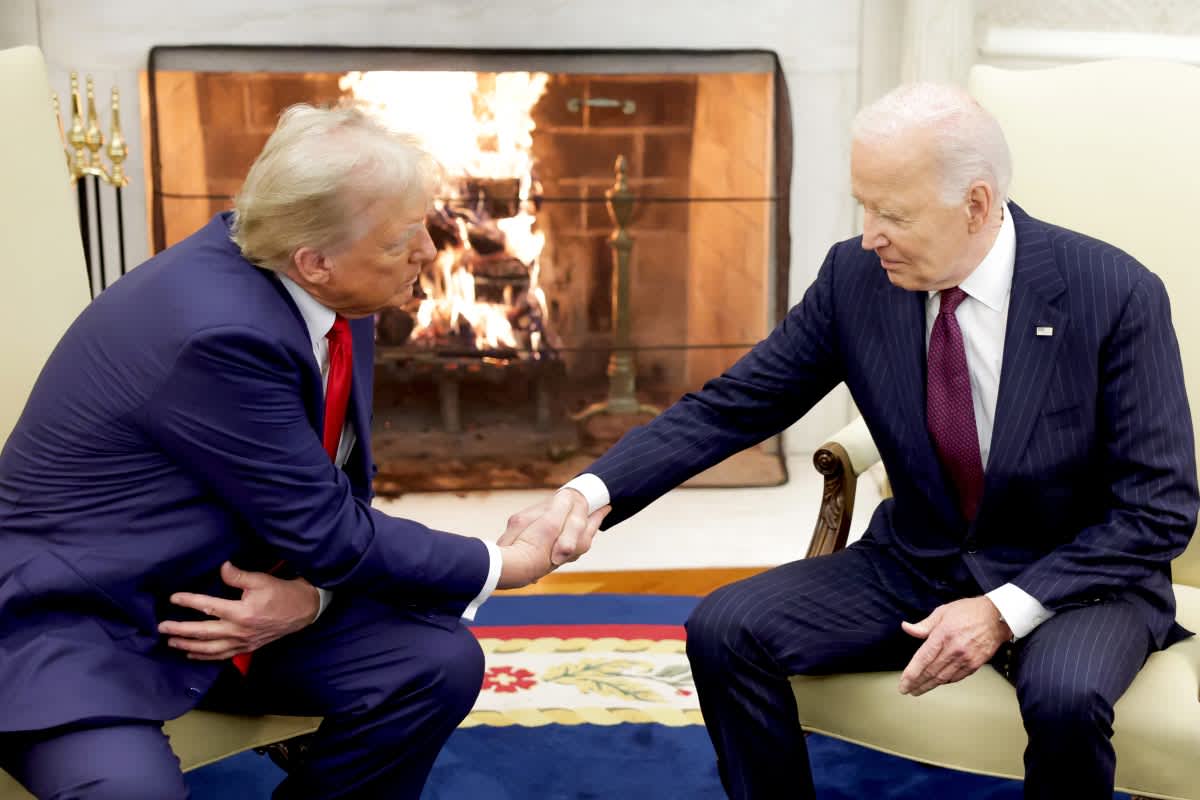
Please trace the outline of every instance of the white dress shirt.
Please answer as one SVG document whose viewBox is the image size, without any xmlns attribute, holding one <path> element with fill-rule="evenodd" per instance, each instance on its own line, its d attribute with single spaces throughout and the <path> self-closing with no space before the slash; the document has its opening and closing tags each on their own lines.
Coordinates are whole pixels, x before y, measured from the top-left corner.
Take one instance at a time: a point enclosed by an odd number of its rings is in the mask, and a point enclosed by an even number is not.
<svg viewBox="0 0 1200 800">
<path fill-rule="evenodd" d="M 1002 363 L 1005 331 L 1015 265 L 1016 243 L 1015 226 L 1006 207 L 1001 228 L 993 245 L 981 263 L 959 286 L 967 296 L 956 309 L 955 315 L 962 330 L 981 456 L 986 471 L 994 422 Z M 1010 582 L 986 593 L 1017 638 L 1024 637 L 1054 614 L 1028 593 Z M 574 488 L 586 497 L 590 513 L 608 504 L 610 497 L 607 487 L 597 475 L 586 473 L 573 479 L 562 488 Z M 940 291 L 930 291 L 926 303 L 926 348 L 941 302 Z"/>
<path fill-rule="evenodd" d="M 336 318 L 336 313 L 324 306 L 287 277 L 278 274 L 279 280 L 297 305 L 310 336 L 315 361 L 321 373 L 323 386 L 327 387 L 330 361 L 327 335 L 332 328 Z M 483 541 L 489 553 L 489 571 L 482 590 L 467 607 L 462 616 L 465 620 L 473 620 L 478 607 L 489 598 L 497 586 L 502 566 L 502 553 L 493 542 Z M 342 469 L 356 441 L 356 434 L 347 414 L 334 462 L 336 467 Z M 320 599 L 318 618 L 332 600 L 332 592 L 316 586 Z"/>
</svg>

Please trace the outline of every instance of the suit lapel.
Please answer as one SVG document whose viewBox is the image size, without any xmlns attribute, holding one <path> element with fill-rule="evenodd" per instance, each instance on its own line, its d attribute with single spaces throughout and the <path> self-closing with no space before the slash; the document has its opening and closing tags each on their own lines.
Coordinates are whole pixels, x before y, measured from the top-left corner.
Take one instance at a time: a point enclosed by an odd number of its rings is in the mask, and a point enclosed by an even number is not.
<svg viewBox="0 0 1200 800">
<path fill-rule="evenodd" d="M 324 393 L 320 368 L 316 362 L 308 329 L 301 312 L 288 292 L 272 271 L 258 267 L 254 268 L 267 280 L 286 306 L 294 325 L 286 325 L 280 332 L 284 339 L 288 341 L 296 351 L 307 355 L 305 362 L 308 367 L 305 371 L 304 380 L 306 387 L 306 405 L 315 410 L 315 415 L 310 416 L 310 420 L 319 437 L 321 433 L 323 421 Z"/>
<path fill-rule="evenodd" d="M 371 471 L 370 428 L 370 408 L 372 403 L 374 336 L 374 317 L 351 321 L 353 344 L 353 361 L 351 391 L 347 414 L 357 440 L 343 468 L 351 478 L 354 491 L 365 498 L 368 494 Z M 259 268 L 259 272 L 270 282 L 289 310 L 296 325 L 287 327 L 282 335 L 291 340 L 298 351 L 306 354 L 306 407 L 310 409 L 310 422 L 319 441 L 323 435 L 325 400 L 325 394 L 319 366 L 316 361 L 307 325 L 293 298 L 271 271 Z"/>
<path fill-rule="evenodd" d="M 348 412 L 351 425 L 356 437 L 356 444 L 349 455 L 345 468 L 349 475 L 354 476 L 355 492 L 359 492 L 359 484 L 367 488 L 371 479 L 371 414 L 373 377 L 374 327 L 374 317 L 367 317 L 350 323 L 353 334 L 353 358 L 352 385 Z"/>
<path fill-rule="evenodd" d="M 1060 347 L 1070 321 L 1066 311 L 1055 301 L 1066 289 L 1049 241 L 1041 225 L 1010 202 L 1016 228 L 1017 246 L 1012 290 L 1006 328 L 1000 381 L 991 450 L 985 472 L 984 506 L 996 483 L 1007 479 L 1024 451 L 1034 424 L 1040 413 L 1047 386 Z M 1051 328 L 1051 335 L 1038 335 L 1038 328 Z"/>
</svg>

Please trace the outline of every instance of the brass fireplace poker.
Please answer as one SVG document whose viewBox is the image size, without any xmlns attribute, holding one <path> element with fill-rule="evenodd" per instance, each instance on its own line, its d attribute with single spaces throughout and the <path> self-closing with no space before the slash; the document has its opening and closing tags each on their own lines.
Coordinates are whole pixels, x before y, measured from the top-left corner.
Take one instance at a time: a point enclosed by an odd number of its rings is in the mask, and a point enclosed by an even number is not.
<svg viewBox="0 0 1200 800">
<path fill-rule="evenodd" d="M 614 344 L 607 371 L 609 382 L 607 399 L 593 404 L 571 417 L 576 421 L 584 421 L 598 414 L 629 414 L 642 413 L 657 415 L 662 410 L 652 405 L 640 403 L 635 394 L 636 375 L 631 334 L 630 288 L 631 284 L 630 258 L 633 242 L 627 230 L 632 217 L 634 197 L 627 184 L 627 163 L 624 155 L 618 155 L 615 165 L 616 180 L 612 188 L 605 192 L 607 209 L 615 227 L 609 241 L 613 254 L 613 285 L 612 296 Z"/>
<path fill-rule="evenodd" d="M 107 154 L 111 169 L 104 164 L 104 135 L 100 127 L 92 76 L 86 78 L 87 111 L 84 115 L 77 71 L 70 74 L 71 88 L 71 123 L 69 129 L 64 129 L 57 93 L 52 93 L 52 100 L 67 163 L 70 179 L 77 187 L 79 220 L 89 284 L 93 297 L 96 292 L 92 263 L 91 225 L 87 184 L 91 184 L 96 225 L 98 269 L 100 289 L 107 288 L 102 218 L 101 187 L 110 184 L 115 192 L 120 275 L 126 272 L 122 189 L 130 182 L 123 166 L 128 156 L 128 148 L 121 129 L 118 89 L 114 87 L 111 93 L 111 120 Z"/>
</svg>

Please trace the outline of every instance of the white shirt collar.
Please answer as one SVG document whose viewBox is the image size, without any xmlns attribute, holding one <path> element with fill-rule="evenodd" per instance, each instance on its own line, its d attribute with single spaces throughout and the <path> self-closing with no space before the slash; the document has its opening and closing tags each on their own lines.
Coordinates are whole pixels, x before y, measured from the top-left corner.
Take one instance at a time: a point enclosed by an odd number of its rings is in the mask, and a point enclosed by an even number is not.
<svg viewBox="0 0 1200 800">
<path fill-rule="evenodd" d="M 324 306 L 294 282 L 282 274 L 276 273 L 280 281 L 298 307 L 314 346 L 323 341 L 332 328 L 336 318 L 336 312 Z"/>
<path fill-rule="evenodd" d="M 1005 306 L 1005 300 L 1010 292 L 1015 266 L 1016 235 L 1010 207 L 1006 204 L 1001 227 L 993 244 L 986 256 L 959 286 L 969 296 L 977 300 L 994 311 L 1000 312 Z M 931 297 L 937 292 L 929 292 Z"/>
</svg>

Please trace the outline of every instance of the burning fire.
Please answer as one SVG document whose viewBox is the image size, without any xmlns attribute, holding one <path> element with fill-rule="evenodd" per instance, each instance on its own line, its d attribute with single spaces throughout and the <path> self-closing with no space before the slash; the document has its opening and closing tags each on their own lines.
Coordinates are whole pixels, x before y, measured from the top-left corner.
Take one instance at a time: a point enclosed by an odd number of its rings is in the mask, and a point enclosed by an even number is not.
<svg viewBox="0 0 1200 800">
<path fill-rule="evenodd" d="M 547 345 L 545 293 L 538 284 L 545 233 L 534 230 L 536 197 L 531 150 L 534 125 L 530 112 L 546 89 L 547 73 L 395 72 L 350 72 L 339 81 L 340 88 L 390 126 L 418 134 L 446 168 L 447 182 L 427 221 L 440 252 L 432 268 L 419 279 L 426 296 L 417 310 L 410 341 L 420 345 L 493 351 L 523 348 L 538 352 Z"/>
</svg>

